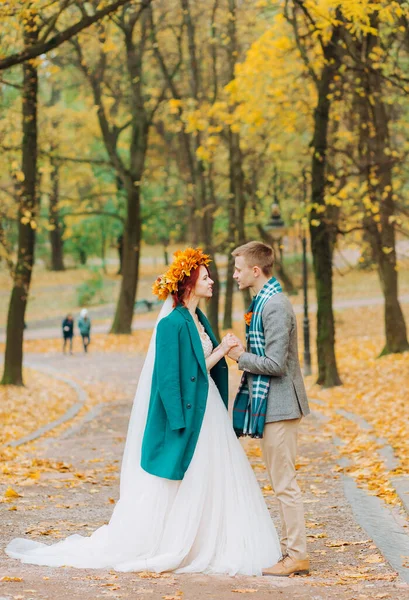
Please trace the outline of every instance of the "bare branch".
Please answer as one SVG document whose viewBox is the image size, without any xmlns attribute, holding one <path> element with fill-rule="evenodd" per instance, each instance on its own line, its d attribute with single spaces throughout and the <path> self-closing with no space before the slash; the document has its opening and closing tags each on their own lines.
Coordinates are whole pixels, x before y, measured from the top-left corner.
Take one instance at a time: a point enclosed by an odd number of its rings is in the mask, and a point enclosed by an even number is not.
<svg viewBox="0 0 409 600">
<path fill-rule="evenodd" d="M 0 84 L 6 85 L 14 88 L 18 90 L 22 90 L 23 88 L 23 86 L 19 84 L 14 83 L 7 81 L 2 78 L 0 78 Z"/>
</svg>

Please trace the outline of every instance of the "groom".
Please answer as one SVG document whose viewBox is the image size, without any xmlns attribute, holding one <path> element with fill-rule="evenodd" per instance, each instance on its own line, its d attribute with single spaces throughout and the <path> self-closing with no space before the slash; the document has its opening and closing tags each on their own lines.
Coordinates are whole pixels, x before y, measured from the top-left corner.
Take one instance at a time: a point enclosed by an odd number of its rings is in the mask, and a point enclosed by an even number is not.
<svg viewBox="0 0 409 600">
<path fill-rule="evenodd" d="M 229 357 L 237 361 L 239 369 L 244 371 L 234 406 L 233 423 L 237 434 L 261 438 L 263 456 L 272 486 L 278 501 L 282 526 L 281 541 L 282 558 L 276 565 L 264 571 L 264 575 L 285 576 L 309 573 L 303 504 L 300 490 L 296 478 L 295 466 L 298 428 L 302 417 L 309 414 L 308 402 L 300 368 L 297 344 L 297 328 L 295 315 L 291 304 L 282 291 L 280 284 L 272 275 L 275 251 L 263 242 L 252 241 L 235 249 L 232 254 L 235 259 L 234 277 L 241 290 L 250 288 L 255 295 L 249 311 L 246 315 L 247 349 L 241 344 L 230 351 Z"/>
</svg>

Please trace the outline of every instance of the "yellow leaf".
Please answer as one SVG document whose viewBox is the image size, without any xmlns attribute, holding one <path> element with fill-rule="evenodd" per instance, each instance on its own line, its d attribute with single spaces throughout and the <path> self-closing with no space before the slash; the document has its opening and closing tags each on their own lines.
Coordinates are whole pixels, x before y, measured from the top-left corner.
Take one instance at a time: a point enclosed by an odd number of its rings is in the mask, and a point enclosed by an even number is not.
<svg viewBox="0 0 409 600">
<path fill-rule="evenodd" d="M 9 498 L 9 499 L 13 498 L 17 498 L 22 497 L 21 495 L 12 488 L 10 487 L 8 487 L 4 495 L 5 498 Z"/>
</svg>

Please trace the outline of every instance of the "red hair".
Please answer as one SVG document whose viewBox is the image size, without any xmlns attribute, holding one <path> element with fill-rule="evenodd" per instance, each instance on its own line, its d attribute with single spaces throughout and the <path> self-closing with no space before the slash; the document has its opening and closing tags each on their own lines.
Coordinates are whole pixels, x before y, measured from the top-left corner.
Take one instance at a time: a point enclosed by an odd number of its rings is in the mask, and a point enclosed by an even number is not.
<svg viewBox="0 0 409 600">
<path fill-rule="evenodd" d="M 182 281 L 179 282 L 177 292 L 172 294 L 173 298 L 173 307 L 180 305 L 184 306 L 184 301 L 194 288 L 199 278 L 200 266 L 195 269 L 191 271 L 190 275 L 185 277 Z M 205 267 L 209 276 L 210 276 L 210 272 L 207 266 L 201 265 Z"/>
</svg>

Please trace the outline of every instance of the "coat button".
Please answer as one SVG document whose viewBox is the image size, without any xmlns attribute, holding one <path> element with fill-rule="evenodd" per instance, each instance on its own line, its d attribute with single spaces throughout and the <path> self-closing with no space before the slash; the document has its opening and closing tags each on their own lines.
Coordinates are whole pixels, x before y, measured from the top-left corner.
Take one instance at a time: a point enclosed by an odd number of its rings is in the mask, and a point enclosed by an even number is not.
<svg viewBox="0 0 409 600">
<path fill-rule="evenodd" d="M 196 379 L 196 377 L 192 376 L 191 379 L 191 380 L 193 383 Z"/>
<path fill-rule="evenodd" d="M 187 410 L 188 409 L 191 409 L 191 404 L 190 403 L 186 405 Z"/>
</svg>

